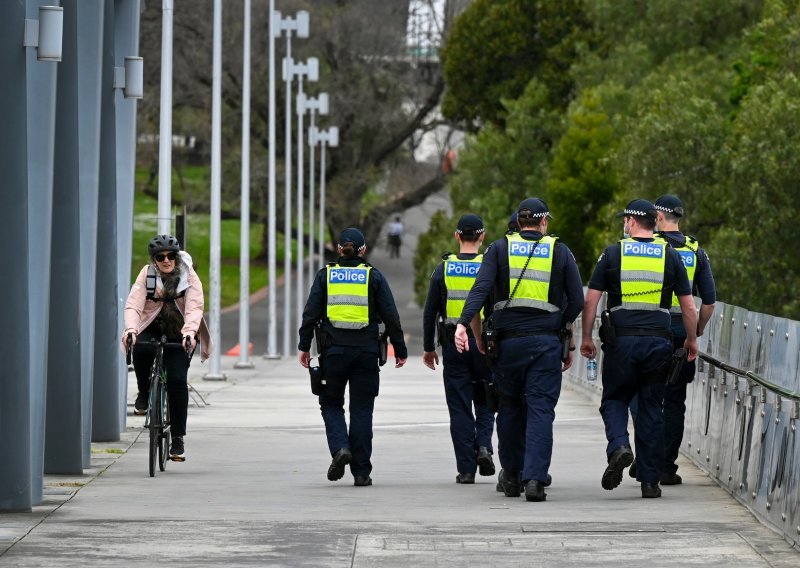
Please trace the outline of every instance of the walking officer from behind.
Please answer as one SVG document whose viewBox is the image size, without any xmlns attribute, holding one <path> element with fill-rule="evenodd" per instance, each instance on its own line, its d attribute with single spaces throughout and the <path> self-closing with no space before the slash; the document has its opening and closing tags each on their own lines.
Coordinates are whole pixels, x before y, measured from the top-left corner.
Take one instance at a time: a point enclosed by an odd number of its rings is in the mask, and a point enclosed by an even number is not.
<svg viewBox="0 0 800 568">
<path fill-rule="evenodd" d="M 495 467 L 492 458 L 492 437 L 494 426 L 494 413 L 487 407 L 485 385 L 492 380 L 484 356 L 479 352 L 473 332 L 468 328 L 470 350 L 459 354 L 454 343 L 456 324 L 461 314 L 468 293 L 474 283 L 483 255 L 478 253 L 484 238 L 484 226 L 481 218 L 473 213 L 461 216 L 454 235 L 459 247 L 458 254 L 446 253 L 432 274 L 423 315 L 423 363 L 434 371 L 439 361 L 434 342 L 434 332 L 438 327 L 438 341 L 442 348 L 443 375 L 446 399 L 450 417 L 450 431 L 455 454 L 458 473 L 456 482 L 462 484 L 474 484 L 476 469 L 483 476 L 495 475 Z"/>
<path fill-rule="evenodd" d="M 327 473 L 329 481 L 341 479 L 348 463 L 356 486 L 371 486 L 372 421 L 375 398 L 379 391 L 379 324 L 384 323 L 396 353 L 396 369 L 406 363 L 407 352 L 398 312 L 389 286 L 382 274 L 362 258 L 367 249 L 363 234 L 357 228 L 348 228 L 341 233 L 338 246 L 339 259 L 319 271 L 314 279 L 304 311 L 299 334 L 299 361 L 303 367 L 309 368 L 311 341 L 316 331 L 322 372 L 327 381 L 319 401 L 332 460 Z M 349 432 L 344 413 L 344 391 L 349 383 L 350 421 Z"/>
<path fill-rule="evenodd" d="M 627 430 L 629 406 L 635 395 L 638 400 L 638 409 L 634 421 L 637 465 L 637 478 L 641 483 L 641 493 L 643 498 L 656 498 L 661 496 L 659 481 L 664 458 L 664 425 L 661 407 L 668 373 L 673 354 L 670 311 L 673 294 L 677 295 L 686 332 L 684 344 L 689 360 L 694 360 L 697 353 L 695 310 L 688 278 L 679 253 L 653 234 L 656 224 L 656 210 L 653 204 L 643 199 L 634 199 L 616 216 L 623 217 L 625 238 L 606 248 L 600 257 L 589 282 L 582 324 L 581 355 L 593 359 L 596 355 L 592 332 L 598 304 L 604 291 L 608 293 L 607 307 L 602 315 L 601 338 L 603 354 L 602 377 L 603 389 L 600 410 L 605 426 L 607 441 L 607 465 L 600 483 L 605 490 L 612 490 L 620 484 L 624 470 L 634 459 Z"/>
<path fill-rule="evenodd" d="M 561 390 L 562 372 L 571 366 L 572 353 L 567 350 L 564 360 L 560 332 L 572 323 L 583 307 L 582 284 L 576 263 L 570 250 L 554 236 L 546 236 L 550 215 L 546 202 L 537 198 L 527 198 L 518 206 L 519 233 L 505 236 L 491 244 L 485 253 L 476 281 L 469 294 L 457 326 L 455 344 L 459 351 L 470 349 L 467 329 L 490 293 L 494 294 L 494 306 L 484 348 L 488 356 L 495 357 L 492 365 L 500 401 L 497 419 L 501 472 L 499 481 L 506 496 L 519 497 L 523 486 L 527 501 L 545 501 L 552 452 L 555 409 Z"/>
<path fill-rule="evenodd" d="M 657 211 L 657 236 L 665 240 L 673 248 L 678 251 L 683 261 L 692 290 L 702 299 L 697 322 L 696 333 L 699 338 L 702 334 L 713 313 L 716 297 L 716 289 L 708 256 L 693 236 L 685 235 L 680 231 L 679 224 L 684 212 L 683 204 L 678 197 L 671 195 L 663 195 L 656 200 L 654 205 Z M 682 483 L 682 477 L 678 475 L 676 462 L 684 433 L 685 405 L 688 383 L 692 382 L 694 378 L 696 363 L 692 361 L 684 365 L 680 375 L 675 383 L 666 385 L 663 405 L 665 458 L 660 481 L 661 485 L 676 485 Z M 677 297 L 673 294 L 670 312 L 674 351 L 682 347 L 686 337 L 680 305 Z"/>
</svg>

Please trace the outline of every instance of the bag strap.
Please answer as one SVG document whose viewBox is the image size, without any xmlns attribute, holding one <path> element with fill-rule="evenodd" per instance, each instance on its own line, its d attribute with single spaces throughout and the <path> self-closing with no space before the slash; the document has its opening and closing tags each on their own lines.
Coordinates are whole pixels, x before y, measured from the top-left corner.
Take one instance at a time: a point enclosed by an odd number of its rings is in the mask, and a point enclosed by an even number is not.
<svg viewBox="0 0 800 568">
<path fill-rule="evenodd" d="M 513 291 L 509 295 L 509 297 L 506 301 L 502 309 L 506 309 L 510 303 L 517 291 L 522 279 L 523 279 L 528 266 L 533 255 L 541 240 L 535 241 L 534 245 L 531 249 L 527 258 L 524 266 L 515 284 Z"/>
</svg>

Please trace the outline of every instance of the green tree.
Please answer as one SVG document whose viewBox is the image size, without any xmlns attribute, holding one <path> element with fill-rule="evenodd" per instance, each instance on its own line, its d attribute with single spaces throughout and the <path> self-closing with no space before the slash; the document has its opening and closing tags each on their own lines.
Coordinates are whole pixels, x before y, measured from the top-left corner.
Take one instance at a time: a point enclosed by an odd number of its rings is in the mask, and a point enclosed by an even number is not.
<svg viewBox="0 0 800 568">
<path fill-rule="evenodd" d="M 618 188 L 618 176 L 610 157 L 619 143 L 610 117 L 603 111 L 600 93 L 588 89 L 572 106 L 568 115 L 566 130 L 555 149 L 547 192 L 550 208 L 555 217 L 550 226 L 560 236 L 573 252 L 582 275 L 588 277 L 596 260 L 601 244 L 597 242 L 598 233 L 608 224 L 608 220 L 599 216 L 600 211 L 611 201 Z"/>
<path fill-rule="evenodd" d="M 472 130 L 480 125 L 490 123 L 503 126 L 506 115 L 502 100 L 518 98 L 532 78 L 536 77 L 549 88 L 551 106 L 565 108 L 571 99 L 574 86 L 569 71 L 573 61 L 577 58 L 579 44 L 593 44 L 590 23 L 583 10 L 584 0 L 476 0 L 455 22 L 442 53 L 446 90 L 442 105 L 444 115 L 453 120 L 463 122 Z"/>
</svg>

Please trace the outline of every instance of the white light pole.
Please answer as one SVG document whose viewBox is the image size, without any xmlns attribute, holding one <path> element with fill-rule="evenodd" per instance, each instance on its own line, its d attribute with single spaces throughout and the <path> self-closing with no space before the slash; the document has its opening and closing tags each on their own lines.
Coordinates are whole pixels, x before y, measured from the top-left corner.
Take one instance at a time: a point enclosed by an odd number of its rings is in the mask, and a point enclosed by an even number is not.
<svg viewBox="0 0 800 568">
<path fill-rule="evenodd" d="M 320 115 L 327 115 L 329 111 L 329 98 L 327 93 L 320 93 L 317 98 L 307 97 L 303 97 L 302 105 L 298 100 L 298 106 L 302 106 L 304 110 L 310 112 L 309 141 L 309 167 L 310 171 L 309 180 L 309 253 L 308 257 L 309 285 L 312 283 L 315 273 L 315 200 L 315 155 L 316 145 L 311 139 L 310 133 L 316 129 L 316 114 L 318 111 Z"/>
<path fill-rule="evenodd" d="M 321 148 L 320 155 L 320 208 L 319 231 L 320 261 L 324 264 L 324 254 L 326 238 L 325 233 L 325 193 L 326 171 L 326 146 L 338 147 L 339 139 L 339 132 L 338 127 L 333 126 L 325 130 L 320 130 L 316 128 L 310 133 L 310 137 L 314 144 L 320 144 Z"/>
<path fill-rule="evenodd" d="M 172 115 L 172 80 L 173 46 L 173 0 L 163 0 L 162 7 L 162 37 L 160 111 L 158 200 L 157 225 L 159 234 L 171 234 L 171 169 Z"/>
<path fill-rule="evenodd" d="M 277 223 L 276 212 L 276 105 L 275 50 L 275 38 L 280 36 L 280 13 L 274 10 L 274 0 L 270 0 L 269 58 L 268 65 L 269 69 L 268 98 L 268 221 L 267 225 L 268 237 L 268 318 L 267 351 L 265 355 L 266 359 L 279 359 L 277 348 L 277 290 L 276 227 Z"/>
<path fill-rule="evenodd" d="M 251 0 L 244 0 L 243 80 L 242 121 L 242 133 L 241 214 L 240 276 L 239 325 L 239 344 L 240 348 L 239 361 L 235 364 L 235 368 L 253 368 L 254 364 L 250 360 L 249 355 L 250 321 L 249 299 L 250 271 L 250 137 L 249 131 L 250 125 L 250 88 L 251 24 Z"/>
<path fill-rule="evenodd" d="M 286 85 L 285 145 L 285 217 L 284 230 L 285 234 L 284 267 L 284 319 L 283 350 L 284 356 L 290 357 L 293 353 L 290 342 L 292 313 L 291 290 L 291 216 L 292 212 L 291 177 L 292 164 L 291 159 L 291 126 L 292 88 L 291 76 L 285 73 L 284 78 Z M 309 14 L 305 11 L 299 11 L 295 18 L 288 17 L 284 18 L 276 17 L 275 23 L 276 29 L 275 34 L 285 33 L 287 42 L 284 72 L 288 67 L 287 63 L 293 63 L 291 55 L 291 40 L 292 32 L 295 32 L 298 38 L 307 38 L 309 34 Z"/>
<path fill-rule="evenodd" d="M 209 295 L 210 303 L 210 329 L 211 339 L 216 348 L 211 352 L 209 373 L 202 377 L 206 380 L 226 380 L 225 375 L 220 372 L 221 333 L 220 292 L 221 212 L 221 74 L 222 0 L 214 0 L 213 42 L 212 89 L 212 137 L 211 160 L 210 241 L 209 275 L 210 285 Z"/>
<path fill-rule="evenodd" d="M 317 58 L 309 58 L 305 64 L 295 63 L 286 60 L 284 72 L 288 77 L 296 77 L 298 82 L 297 109 L 298 130 L 297 141 L 297 230 L 296 281 L 297 289 L 296 294 L 297 318 L 298 327 L 302 321 L 302 314 L 304 302 L 304 242 L 305 238 L 304 219 L 304 174 L 305 170 L 303 152 L 304 135 L 303 122 L 305 111 L 301 101 L 305 100 L 303 85 L 304 77 L 313 82 L 317 81 L 319 77 L 319 64 Z"/>
</svg>

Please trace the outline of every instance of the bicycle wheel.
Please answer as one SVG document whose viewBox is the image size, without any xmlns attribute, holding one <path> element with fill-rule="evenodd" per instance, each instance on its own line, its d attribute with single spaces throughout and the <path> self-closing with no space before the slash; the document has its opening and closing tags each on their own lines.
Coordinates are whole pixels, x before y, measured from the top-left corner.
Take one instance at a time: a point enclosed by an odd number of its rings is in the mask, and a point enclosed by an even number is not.
<svg viewBox="0 0 800 568">
<path fill-rule="evenodd" d="M 150 395 L 150 402 L 148 411 L 149 421 L 149 433 L 150 437 L 149 444 L 149 473 L 150 477 L 154 477 L 157 463 L 160 443 L 161 419 L 160 413 L 161 409 L 159 398 L 159 381 L 155 381 L 151 384 Z"/>
<path fill-rule="evenodd" d="M 160 416 L 161 417 L 160 424 L 159 455 L 159 470 L 162 472 L 166 470 L 167 462 L 169 458 L 169 440 L 170 436 L 169 423 L 168 399 L 166 389 L 164 383 L 159 380 L 159 386 Z"/>
</svg>

